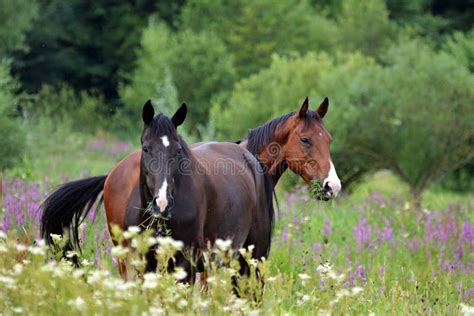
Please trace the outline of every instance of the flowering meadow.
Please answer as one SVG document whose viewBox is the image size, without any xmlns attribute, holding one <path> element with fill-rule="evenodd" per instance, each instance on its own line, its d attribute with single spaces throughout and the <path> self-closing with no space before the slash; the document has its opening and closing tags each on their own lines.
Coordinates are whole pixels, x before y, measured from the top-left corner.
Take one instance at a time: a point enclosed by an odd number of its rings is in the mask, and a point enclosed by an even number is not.
<svg viewBox="0 0 474 316">
<path fill-rule="evenodd" d="M 445 198 L 436 203 L 428 201 L 424 210 L 414 210 L 401 191 L 370 188 L 366 193 L 343 196 L 338 200 L 324 203 L 309 199 L 305 189 L 296 192 L 280 194 L 272 247 L 268 260 L 259 263 L 249 258 L 251 249 L 239 250 L 253 267 L 251 277 L 239 280 L 240 297 L 234 294 L 231 280 L 239 268 L 227 241 L 219 241 L 208 253 L 206 283 L 199 278 L 193 286 L 179 282 L 186 274 L 180 269 L 168 274 L 162 264 L 155 273 L 143 273 L 143 252 L 152 245 L 159 244 L 157 256 L 164 263 L 183 245 L 168 238 L 155 238 L 148 234 L 138 234 L 135 228 L 120 234 L 121 238 L 131 239 L 132 248 L 113 247 L 104 220 L 103 208 L 91 212 L 80 232 L 83 243 L 80 268 L 74 268 L 39 239 L 38 206 L 48 191 L 54 188 L 48 181 L 25 181 L 7 177 L 2 182 L 2 199 L 0 220 L 0 314 L 70 315 L 105 315 L 216 314 L 289 315 L 366 314 L 430 314 L 469 315 L 474 313 L 474 201 L 471 196 L 462 196 L 455 199 Z M 135 278 L 124 281 L 118 275 L 115 256 L 129 258 L 131 268 L 137 271 Z M 256 266 L 264 277 L 263 295 L 261 283 L 255 276 Z M 64 241 L 55 235 L 55 241 L 59 246 Z M 430 193 L 427 198 L 434 199 L 435 193 Z"/>
</svg>

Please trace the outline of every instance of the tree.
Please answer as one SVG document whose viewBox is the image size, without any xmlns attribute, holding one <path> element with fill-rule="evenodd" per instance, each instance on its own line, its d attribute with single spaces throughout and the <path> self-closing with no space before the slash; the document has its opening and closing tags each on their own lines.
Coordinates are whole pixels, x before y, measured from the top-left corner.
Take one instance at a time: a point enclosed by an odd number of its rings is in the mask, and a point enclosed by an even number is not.
<svg viewBox="0 0 474 316">
<path fill-rule="evenodd" d="M 436 53 L 429 46 L 413 41 L 390 50 L 384 59 L 386 67 L 375 66 L 367 69 L 354 81 L 365 82 L 365 86 L 350 90 L 350 101 L 357 109 L 349 127 L 349 139 L 348 144 L 352 144 L 352 150 L 366 156 L 367 162 L 389 169 L 407 183 L 416 206 L 420 206 L 423 192 L 429 187 L 469 161 L 474 155 L 473 139 L 474 135 L 474 77 L 466 68 L 451 56 L 442 52 Z"/>
<path fill-rule="evenodd" d="M 126 2 L 102 0 L 90 1 L 72 0 L 68 1 L 50 0 L 41 2 L 40 13 L 36 23 L 39 27 L 33 28 L 27 35 L 26 44 L 31 48 L 28 52 L 18 55 L 14 64 L 14 72 L 19 75 L 24 89 L 31 93 L 36 93 L 46 84 L 59 88 L 64 84 L 74 88 L 76 92 L 93 89 L 104 95 L 109 106 L 103 112 L 113 111 L 120 106 L 117 91 L 119 83 L 124 82 L 124 77 L 134 69 L 136 56 L 135 52 L 139 45 L 141 32 L 148 22 L 148 18 L 157 10 L 159 14 L 165 14 L 170 23 L 174 23 L 173 13 L 178 2 L 166 1 L 136 0 Z"/>
<path fill-rule="evenodd" d="M 359 51 L 366 55 L 373 56 L 377 56 L 386 49 L 391 41 L 393 41 L 396 34 L 392 24 L 391 25 L 388 15 L 388 11 L 384 0 L 368 0 L 364 1 L 354 0 L 344 0 L 342 4 L 342 12 L 337 18 L 339 30 L 337 34 L 338 42 L 337 47 L 343 51 Z"/>
<path fill-rule="evenodd" d="M 179 101 L 188 103 L 190 113 L 187 128 L 192 133 L 196 135 L 198 126 L 208 123 L 208 114 L 212 98 L 222 92 L 232 87 L 235 76 L 235 72 L 232 61 L 224 44 L 217 38 L 211 34 L 205 32 L 197 33 L 187 30 L 176 33 L 171 32 L 165 25 L 152 20 L 142 36 L 141 48 L 138 52 L 137 67 L 130 77 L 130 84 L 121 88 L 121 96 L 125 103 L 127 114 L 140 119 L 140 105 L 149 98 L 156 100 L 163 98 L 162 92 L 174 93 Z M 159 109 L 166 112 L 167 107 L 174 109 L 177 103 L 171 104 L 158 103 L 165 107 Z M 168 87 L 165 91 L 162 87 Z"/>
<path fill-rule="evenodd" d="M 18 88 L 17 84 L 10 75 L 9 63 L 4 60 L 0 62 L 0 146 L 0 170 L 13 166 L 22 155 L 24 148 L 25 140 L 24 133 L 21 129 L 17 115 L 15 110 L 17 105 L 18 100 L 14 93 L 14 91 Z"/>
<path fill-rule="evenodd" d="M 183 28 L 192 30 L 211 31 L 224 41 L 234 58 L 238 74 L 242 77 L 248 76 L 269 65 L 271 61 L 271 55 L 275 53 L 286 55 L 296 52 L 302 53 L 314 50 L 331 50 L 333 46 L 335 23 L 322 15 L 316 14 L 315 10 L 308 1 L 285 0 L 277 1 L 271 0 L 255 1 L 251 0 L 225 1 L 207 1 L 189 1 L 183 9 L 181 21 Z"/>
<path fill-rule="evenodd" d="M 19 51 L 21 50 L 26 51 L 28 47 L 25 43 L 25 32 L 31 28 L 33 21 L 37 14 L 38 6 L 36 1 L 26 0 L 0 0 L 0 60 L 15 51 Z"/>
</svg>

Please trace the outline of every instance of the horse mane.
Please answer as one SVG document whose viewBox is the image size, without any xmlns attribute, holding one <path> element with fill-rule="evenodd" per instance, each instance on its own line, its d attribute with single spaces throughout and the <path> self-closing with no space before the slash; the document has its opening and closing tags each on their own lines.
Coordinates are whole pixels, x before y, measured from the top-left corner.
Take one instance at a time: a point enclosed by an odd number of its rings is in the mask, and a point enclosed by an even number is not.
<svg viewBox="0 0 474 316">
<path fill-rule="evenodd" d="M 158 137 L 165 135 L 169 136 L 174 139 L 177 139 L 182 147 L 182 153 L 188 158 L 192 155 L 189 147 L 182 137 L 178 133 L 176 128 L 172 122 L 170 118 L 160 112 L 146 128 L 149 129 L 153 136 Z"/>
<path fill-rule="evenodd" d="M 253 155 L 257 155 L 262 147 L 267 146 L 275 140 L 275 132 L 278 127 L 290 117 L 295 114 L 295 112 L 291 112 L 270 120 L 258 127 L 250 130 L 247 137 L 247 150 L 251 152 Z M 322 122 L 320 115 L 315 111 L 308 110 L 306 114 L 305 121 L 305 126 L 308 126 L 313 120 L 317 120 L 318 122 Z"/>
</svg>

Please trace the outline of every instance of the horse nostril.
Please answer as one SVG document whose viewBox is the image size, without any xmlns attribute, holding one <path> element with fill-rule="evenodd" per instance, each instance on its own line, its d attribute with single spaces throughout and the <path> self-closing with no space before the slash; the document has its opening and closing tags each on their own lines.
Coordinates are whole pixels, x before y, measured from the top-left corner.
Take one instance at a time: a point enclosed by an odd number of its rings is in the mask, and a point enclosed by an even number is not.
<svg viewBox="0 0 474 316">
<path fill-rule="evenodd" d="M 332 193 L 332 189 L 330 185 L 328 184 L 330 183 L 326 183 L 323 188 L 325 193 L 328 194 Z"/>
</svg>

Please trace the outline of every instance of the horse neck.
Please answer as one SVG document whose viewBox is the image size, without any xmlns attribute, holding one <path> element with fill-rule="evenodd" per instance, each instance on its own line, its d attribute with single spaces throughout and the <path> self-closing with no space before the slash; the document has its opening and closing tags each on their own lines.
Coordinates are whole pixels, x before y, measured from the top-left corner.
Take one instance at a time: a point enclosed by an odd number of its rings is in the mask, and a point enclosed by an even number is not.
<svg viewBox="0 0 474 316">
<path fill-rule="evenodd" d="M 274 145 L 274 143 L 268 145 L 263 147 L 257 155 L 257 157 L 264 165 L 267 172 L 272 176 L 274 184 L 276 185 L 278 181 L 286 170 L 288 166 L 286 162 L 283 157 L 279 156 L 275 157 L 268 154 L 270 150 L 269 147 Z M 246 149 L 248 144 L 248 140 L 244 140 L 238 145 Z"/>
</svg>

